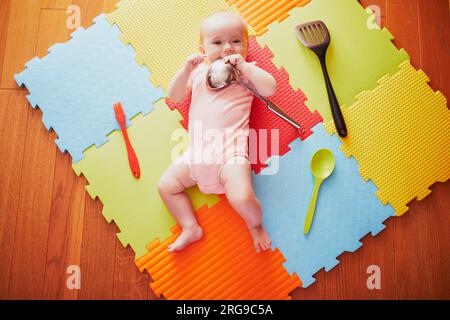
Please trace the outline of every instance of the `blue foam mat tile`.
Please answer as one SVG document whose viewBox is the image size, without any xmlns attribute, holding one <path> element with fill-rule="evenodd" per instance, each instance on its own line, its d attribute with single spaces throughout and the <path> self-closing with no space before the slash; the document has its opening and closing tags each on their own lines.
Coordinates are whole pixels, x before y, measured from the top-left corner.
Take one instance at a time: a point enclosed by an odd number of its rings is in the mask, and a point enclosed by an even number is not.
<svg viewBox="0 0 450 320">
<path fill-rule="evenodd" d="M 120 129 L 114 115 L 113 104 L 121 101 L 128 121 L 126 126 L 130 125 L 130 119 L 140 113 L 146 114 L 154 110 L 153 103 L 166 96 L 162 88 L 155 88 L 149 80 L 151 75 L 147 68 L 138 65 L 135 61 L 135 53 L 132 47 L 124 44 L 120 39 L 120 32 L 117 26 L 108 23 L 104 14 L 94 19 L 95 23 L 88 29 L 81 28 L 72 34 L 72 39 L 64 44 L 55 44 L 49 50 L 49 54 L 41 59 L 35 57 L 26 64 L 26 70 L 14 76 L 19 86 L 26 86 L 30 93 L 27 98 L 33 108 L 38 106 L 43 112 L 42 121 L 48 130 L 53 129 L 59 138 L 55 141 L 62 152 L 68 151 L 72 157 L 73 163 L 83 159 L 83 151 L 94 144 L 99 147 L 109 140 L 105 137 L 114 130 Z"/>
<path fill-rule="evenodd" d="M 372 182 L 365 182 L 359 175 L 357 162 L 352 158 L 346 158 L 339 148 L 341 143 L 337 137 L 328 135 L 321 123 L 313 128 L 314 134 L 304 141 L 296 140 L 290 144 L 291 151 L 281 157 L 277 156 L 269 159 L 269 166 L 253 177 L 255 191 L 263 206 L 263 221 L 267 230 L 273 241 L 273 247 L 278 247 L 286 259 L 285 267 L 291 273 L 297 273 L 306 288 L 315 281 L 313 275 L 323 268 L 328 272 L 340 262 L 336 258 L 345 251 L 353 252 L 363 245 L 359 240 L 369 233 L 375 235 L 385 228 L 384 221 L 395 214 L 391 206 L 382 204 L 375 195 L 376 189 Z M 322 184 L 310 233 L 305 236 L 303 232 L 305 218 L 312 194 L 314 182 L 310 169 L 310 162 L 314 153 L 323 147 L 331 150 L 336 160 L 334 173 Z"/>
</svg>

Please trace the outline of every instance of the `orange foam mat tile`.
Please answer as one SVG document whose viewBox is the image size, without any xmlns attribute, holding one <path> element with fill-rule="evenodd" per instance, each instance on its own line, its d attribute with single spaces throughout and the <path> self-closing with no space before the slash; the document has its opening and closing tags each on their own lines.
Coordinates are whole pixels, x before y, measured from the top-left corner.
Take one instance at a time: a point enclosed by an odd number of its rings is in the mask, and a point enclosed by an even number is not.
<svg viewBox="0 0 450 320">
<path fill-rule="evenodd" d="M 246 20 L 253 28 L 258 36 L 268 31 L 267 26 L 276 21 L 281 22 L 289 16 L 289 11 L 294 8 L 304 6 L 312 0 L 225 0 L 228 4 L 237 8 Z"/>
<path fill-rule="evenodd" d="M 296 274 L 290 275 L 283 266 L 285 259 L 278 249 L 270 250 L 257 254 L 254 249 L 248 229 L 238 213 L 234 211 L 224 196 L 220 196 L 221 200 L 211 208 L 203 207 L 196 211 L 198 221 L 204 231 L 204 235 L 202 239 L 179 252 L 171 253 L 167 251 L 168 245 L 174 241 L 181 231 L 178 225 L 172 229 L 173 235 L 162 243 L 156 240 L 147 246 L 148 253 L 135 261 L 140 271 L 148 270 L 154 282 L 150 284 L 156 295 L 172 300 L 288 300 L 292 298 L 288 294 L 297 287 L 301 287 L 302 283 Z"/>
</svg>

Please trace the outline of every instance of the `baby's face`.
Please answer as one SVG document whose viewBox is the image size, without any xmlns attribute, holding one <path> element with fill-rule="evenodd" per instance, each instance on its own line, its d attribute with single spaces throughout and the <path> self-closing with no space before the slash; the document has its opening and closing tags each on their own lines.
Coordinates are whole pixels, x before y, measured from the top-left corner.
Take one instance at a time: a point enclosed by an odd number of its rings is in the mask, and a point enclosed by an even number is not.
<svg viewBox="0 0 450 320">
<path fill-rule="evenodd" d="M 239 54 L 246 58 L 247 54 L 248 46 L 247 31 L 246 27 L 240 18 L 227 15 L 217 15 L 205 21 L 202 25 L 203 44 L 200 45 L 200 51 L 207 55 L 208 61 L 211 63 L 226 56 L 233 54 Z"/>
</svg>

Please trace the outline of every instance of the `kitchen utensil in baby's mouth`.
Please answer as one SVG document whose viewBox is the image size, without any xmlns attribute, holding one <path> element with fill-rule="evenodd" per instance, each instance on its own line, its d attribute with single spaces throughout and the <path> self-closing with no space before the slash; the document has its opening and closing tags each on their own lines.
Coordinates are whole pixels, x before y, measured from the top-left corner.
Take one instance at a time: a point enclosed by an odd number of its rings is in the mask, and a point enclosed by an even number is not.
<svg viewBox="0 0 450 320">
<path fill-rule="evenodd" d="M 335 166 L 335 159 L 331 151 L 327 149 L 319 149 L 313 156 L 311 160 L 311 170 L 315 180 L 314 188 L 310 204 L 307 213 L 305 220 L 304 229 L 304 234 L 306 235 L 309 233 L 314 215 L 317 199 L 321 184 L 326 179 L 331 175 L 334 170 Z"/>
<path fill-rule="evenodd" d="M 322 70 L 325 80 L 328 95 L 333 118 L 337 132 L 342 137 L 346 137 L 348 133 L 344 119 L 337 99 L 328 73 L 326 63 L 326 53 L 331 40 L 330 34 L 325 24 L 321 21 L 314 21 L 308 23 L 296 26 L 295 30 L 297 37 L 303 45 L 313 51 L 318 57 L 321 64 Z"/>
<path fill-rule="evenodd" d="M 245 83 L 241 78 L 237 69 L 230 63 L 225 63 L 221 58 L 211 64 L 207 73 L 206 82 L 208 88 L 212 90 L 219 90 L 223 89 L 236 82 L 237 82 L 244 86 L 254 94 L 258 98 L 264 102 L 267 108 L 273 112 L 286 121 L 294 127 L 301 132 L 303 132 L 303 127 L 290 117 L 280 108 L 272 102 L 264 97 L 258 93 L 254 87 L 249 83 Z"/>
</svg>

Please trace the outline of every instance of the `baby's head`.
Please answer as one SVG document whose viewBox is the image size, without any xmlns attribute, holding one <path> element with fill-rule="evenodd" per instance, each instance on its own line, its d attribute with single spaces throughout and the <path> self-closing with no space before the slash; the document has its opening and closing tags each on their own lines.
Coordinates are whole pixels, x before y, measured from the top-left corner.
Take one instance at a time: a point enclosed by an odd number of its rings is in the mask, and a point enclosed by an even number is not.
<svg viewBox="0 0 450 320">
<path fill-rule="evenodd" d="M 200 32 L 200 42 L 199 49 L 201 53 L 206 54 L 209 62 L 211 63 L 226 56 L 233 54 L 239 54 L 246 58 L 248 49 L 248 38 L 247 25 L 244 19 L 232 12 L 220 12 L 209 16 L 202 22 Z"/>
</svg>

